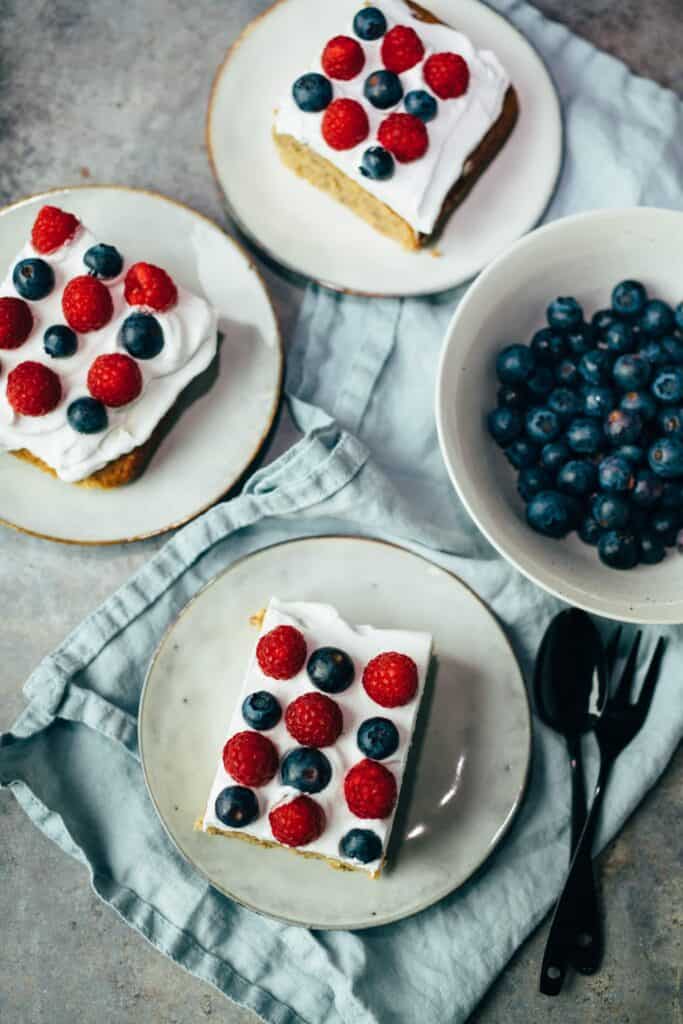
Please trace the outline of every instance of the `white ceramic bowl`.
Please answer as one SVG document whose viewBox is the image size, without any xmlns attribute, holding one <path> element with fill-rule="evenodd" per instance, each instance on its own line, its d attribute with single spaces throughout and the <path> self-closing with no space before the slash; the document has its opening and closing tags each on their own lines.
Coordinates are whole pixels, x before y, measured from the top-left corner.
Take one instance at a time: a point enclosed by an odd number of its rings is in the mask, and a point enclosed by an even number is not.
<svg viewBox="0 0 683 1024">
<path fill-rule="evenodd" d="M 582 543 L 574 533 L 561 542 L 542 537 L 526 526 L 523 504 L 516 491 L 516 474 L 486 432 L 485 415 L 496 403 L 495 356 L 502 346 L 515 341 L 526 342 L 543 323 L 547 302 L 558 295 L 575 295 L 588 315 L 609 304 L 612 285 L 625 278 L 641 279 L 652 295 L 676 303 L 683 299 L 681 256 L 683 249 L 683 213 L 644 207 L 582 214 L 559 220 L 526 236 L 491 264 L 468 291 L 447 330 L 437 379 L 436 419 L 442 453 L 453 484 L 474 521 L 498 551 L 530 579 L 567 602 L 613 619 L 646 623 L 683 623 L 683 561 L 671 548 L 662 564 L 621 572 L 602 566 L 594 549 Z"/>
</svg>

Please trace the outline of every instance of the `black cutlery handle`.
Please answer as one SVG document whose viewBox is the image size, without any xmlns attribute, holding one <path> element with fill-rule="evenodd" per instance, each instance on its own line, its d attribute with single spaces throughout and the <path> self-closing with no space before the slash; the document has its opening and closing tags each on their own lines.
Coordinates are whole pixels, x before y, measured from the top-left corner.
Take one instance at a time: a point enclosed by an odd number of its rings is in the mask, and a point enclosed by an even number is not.
<svg viewBox="0 0 683 1024">
<path fill-rule="evenodd" d="M 603 939 L 592 859 L 589 850 L 577 865 L 577 879 L 576 884 L 578 896 L 574 909 L 575 915 L 573 938 L 568 936 L 568 958 L 574 968 L 582 973 L 593 973 L 598 967 L 602 959 Z M 587 820 L 587 806 L 584 770 L 580 737 L 566 738 L 571 767 L 572 789 L 571 849 L 570 864 L 578 845 Z"/>
</svg>

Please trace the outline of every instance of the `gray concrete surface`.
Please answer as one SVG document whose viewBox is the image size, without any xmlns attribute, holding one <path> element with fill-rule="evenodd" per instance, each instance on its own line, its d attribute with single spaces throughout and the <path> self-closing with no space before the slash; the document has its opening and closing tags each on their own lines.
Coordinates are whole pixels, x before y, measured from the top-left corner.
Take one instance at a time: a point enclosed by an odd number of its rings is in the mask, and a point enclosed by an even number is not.
<svg viewBox="0 0 683 1024">
<path fill-rule="evenodd" d="M 152 187 L 183 200 L 220 221 L 224 219 L 202 145 L 204 109 L 212 74 L 228 44 L 252 15 L 267 6 L 266 0 L 123 0 L 0 0 L 0 204 L 52 186 L 80 181 L 115 182 Z M 5 1024 L 192 1024 L 209 1019 L 224 1024 L 252 1024 L 256 1020 L 158 954 L 92 896 L 84 869 L 64 856 L 30 825 L 9 794 L 0 793 L 0 1023 Z M 525 944 L 472 1019 L 477 1024 L 580 1024 L 681 1024 L 681 834 L 683 757 L 679 757 L 603 859 L 604 897 L 608 910 L 608 962 L 597 977 L 572 982 L 562 1000 L 548 1001 L 536 994 L 537 974 L 546 928 Z M 21 685 L 38 660 L 159 546 L 160 541 L 109 549 L 66 549 L 0 529 L 0 726 L 7 727 L 22 707 Z M 683 11 L 680 0 L 539 0 L 539 7 L 627 61 L 635 69 L 683 93 Z M 300 290 L 267 273 L 286 334 L 300 301 Z M 287 444 L 292 432 L 284 427 L 271 456 Z"/>
</svg>

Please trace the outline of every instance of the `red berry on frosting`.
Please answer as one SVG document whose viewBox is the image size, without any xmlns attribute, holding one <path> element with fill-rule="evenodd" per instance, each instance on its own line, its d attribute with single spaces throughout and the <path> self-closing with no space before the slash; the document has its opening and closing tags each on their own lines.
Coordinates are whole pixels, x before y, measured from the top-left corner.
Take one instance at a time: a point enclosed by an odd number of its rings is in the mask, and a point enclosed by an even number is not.
<svg viewBox="0 0 683 1024">
<path fill-rule="evenodd" d="M 33 361 L 24 361 L 16 366 L 8 375 L 6 392 L 9 403 L 16 412 L 22 415 L 35 417 L 45 415 L 53 410 L 59 403 L 61 396 L 61 384 L 58 375 L 41 363 Z"/>
<path fill-rule="evenodd" d="M 12 297 L 0 297 L 0 349 L 15 349 L 21 346 L 31 332 L 33 325 L 33 317 L 29 306 L 23 299 Z"/>
<path fill-rule="evenodd" d="M 108 323 L 113 314 L 113 304 L 110 292 L 104 284 L 96 278 L 86 275 L 71 279 L 67 284 L 62 295 L 62 310 L 68 324 L 74 331 L 84 333 L 100 329 Z"/>
<path fill-rule="evenodd" d="M 378 139 L 382 146 L 394 155 L 397 161 L 401 163 L 407 163 L 422 157 L 427 150 L 429 142 L 427 130 L 422 120 L 413 115 L 402 113 L 391 113 L 381 124 L 378 131 Z"/>
<path fill-rule="evenodd" d="M 349 770 L 344 781 L 344 792 L 347 804 L 351 812 L 359 818 L 366 819 L 383 819 L 391 814 L 397 799 L 397 785 L 394 776 L 384 765 L 369 759 L 364 759 Z"/>
<path fill-rule="evenodd" d="M 367 115 L 362 105 L 357 101 L 345 98 L 333 100 L 324 112 L 322 123 L 322 133 L 325 140 L 330 147 L 336 150 L 344 150 L 351 149 L 365 140 L 369 133 L 370 128 Z"/>
<path fill-rule="evenodd" d="M 417 692 L 418 684 L 418 674 L 415 662 L 407 655 L 396 652 L 384 652 L 372 659 L 365 667 L 362 680 L 363 686 L 369 697 L 382 707 L 390 708 L 404 705 L 410 702 Z"/>
<path fill-rule="evenodd" d="M 464 58 L 457 54 L 445 52 L 431 55 L 425 63 L 423 70 L 423 76 L 426 83 L 437 96 L 444 100 L 458 97 L 466 93 L 469 83 L 469 68 Z"/>
<path fill-rule="evenodd" d="M 279 760 L 276 748 L 270 739 L 258 732 L 246 730 L 233 735 L 226 743 L 223 752 L 223 763 L 225 769 L 237 783 L 245 786 L 256 787 L 264 785 L 274 777 L 277 771 Z"/>
<path fill-rule="evenodd" d="M 362 48 L 358 42 L 352 38 L 344 35 L 338 35 L 331 39 L 324 48 L 321 59 L 321 65 L 326 75 L 330 78 L 340 80 L 350 80 L 360 73 L 365 63 L 365 57 Z"/>
<path fill-rule="evenodd" d="M 91 395 L 109 407 L 118 407 L 128 404 L 138 397 L 142 390 L 143 381 L 139 366 L 130 356 L 120 353 L 99 355 L 92 363 L 87 376 L 87 385 Z"/>
<path fill-rule="evenodd" d="M 308 796 L 302 795 L 287 803 L 281 804 L 273 809 L 268 816 L 273 837 L 281 844 L 292 847 L 304 846 L 314 841 L 323 833 L 326 823 L 325 815 L 321 806 Z"/>
<path fill-rule="evenodd" d="M 333 745 L 341 733 L 343 725 L 342 714 L 338 704 L 328 696 L 317 692 L 310 692 L 304 694 L 289 704 L 285 714 L 285 723 L 289 734 L 303 746 L 324 747 Z"/>
<path fill-rule="evenodd" d="M 127 303 L 132 306 L 144 306 L 163 313 L 177 303 L 178 294 L 176 286 L 168 273 L 158 266 L 143 262 L 139 262 L 130 267 L 125 277 L 124 294 Z"/>
<path fill-rule="evenodd" d="M 46 205 L 40 210 L 33 225 L 31 236 L 31 242 L 35 250 L 42 254 L 48 254 L 54 251 L 74 236 L 79 226 L 79 221 L 75 216 L 56 207 Z"/>
<path fill-rule="evenodd" d="M 383 39 L 381 50 L 381 56 L 385 67 L 389 70 L 399 74 L 413 67 L 422 60 L 424 53 L 423 44 L 414 29 L 408 26 L 398 25 L 387 32 Z"/>
<path fill-rule="evenodd" d="M 268 677 L 281 680 L 293 678 L 301 669 L 305 663 L 307 651 L 305 640 L 302 633 L 294 627 L 289 625 L 281 625 L 271 630 L 259 639 L 256 649 L 256 659 L 263 673 Z"/>
</svg>

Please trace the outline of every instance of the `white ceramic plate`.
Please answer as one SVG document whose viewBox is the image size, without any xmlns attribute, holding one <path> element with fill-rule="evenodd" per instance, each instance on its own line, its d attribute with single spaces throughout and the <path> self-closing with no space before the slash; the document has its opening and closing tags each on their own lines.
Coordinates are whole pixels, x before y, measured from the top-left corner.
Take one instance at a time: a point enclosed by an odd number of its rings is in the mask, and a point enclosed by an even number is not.
<svg viewBox="0 0 683 1024">
<path fill-rule="evenodd" d="M 269 432 L 279 403 L 283 358 L 278 326 L 266 290 L 253 264 L 243 250 L 211 221 L 183 205 L 152 192 L 119 187 L 88 186 L 62 189 L 25 199 L 0 211 L 0 268 L 4 271 L 25 242 L 38 209 L 46 202 L 66 208 L 84 221 L 98 238 L 114 244 L 129 256 L 163 265 L 180 283 L 206 297 L 219 312 L 219 330 L 223 337 L 218 360 L 183 394 L 177 408 L 182 412 L 166 435 L 140 479 L 129 485 L 109 491 L 87 490 L 63 483 L 7 454 L 0 454 L 0 522 L 49 539 L 74 543 L 101 544 L 136 540 L 168 530 L 194 517 L 225 494 L 255 458 Z"/>
<path fill-rule="evenodd" d="M 186 608 L 164 637 L 149 671 L 139 713 L 140 750 L 147 784 L 162 822 L 184 856 L 222 892 L 256 911 L 309 927 L 355 929 L 388 923 L 423 909 L 459 886 L 481 865 L 505 833 L 522 798 L 530 755 L 530 718 L 523 680 L 507 639 L 486 606 L 454 576 L 404 549 L 372 540 L 348 537 L 322 537 L 281 544 L 241 560 L 213 581 Z M 247 619 L 272 597 L 330 602 L 351 622 L 432 631 L 437 665 L 426 694 L 411 798 L 400 808 L 396 826 L 401 837 L 393 865 L 375 882 L 360 874 L 338 873 L 319 861 L 304 860 L 285 850 L 270 850 L 193 831 L 193 822 L 202 814 L 256 632 Z"/>
<path fill-rule="evenodd" d="M 516 475 L 486 432 L 485 413 L 496 405 L 495 357 L 500 348 L 513 341 L 527 341 L 544 322 L 546 305 L 557 295 L 575 295 L 589 315 L 609 305 L 612 286 L 624 278 L 634 277 L 643 281 L 653 296 L 677 303 L 683 298 L 683 279 L 680 272 L 683 241 L 683 213 L 644 208 L 585 213 L 559 220 L 528 235 L 492 264 L 469 289 L 447 330 L 436 387 L 436 415 L 442 453 L 453 483 L 471 516 L 493 545 L 525 575 L 552 593 L 574 605 L 614 619 L 644 623 L 683 623 L 683 561 L 671 549 L 660 565 L 639 567 L 625 574 L 602 566 L 594 549 L 582 543 L 574 533 L 561 543 L 538 535 L 525 524 L 524 507 L 516 491 Z"/>
<path fill-rule="evenodd" d="M 339 33 L 361 5 L 361 0 L 336 0 L 331 4 L 313 0 L 281 0 L 250 24 L 227 55 L 214 80 L 207 118 L 207 144 L 215 175 L 225 195 L 231 215 L 244 234 L 279 265 L 333 288 L 366 294 L 407 296 L 439 292 L 468 280 L 513 241 L 537 224 L 552 194 L 561 164 L 562 128 L 559 106 L 551 79 L 534 49 L 507 21 L 476 0 L 429 0 L 426 6 L 442 20 L 468 35 L 478 46 L 497 52 L 519 94 L 521 114 L 510 140 L 453 216 L 437 245 L 439 258 L 429 249 L 415 255 L 382 236 L 350 212 L 282 166 L 271 137 L 273 113 L 278 98 L 307 67 L 321 42 Z"/>
</svg>

